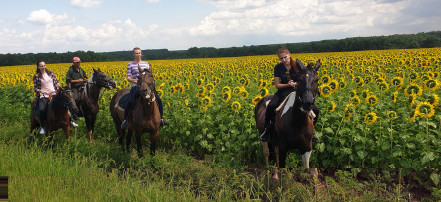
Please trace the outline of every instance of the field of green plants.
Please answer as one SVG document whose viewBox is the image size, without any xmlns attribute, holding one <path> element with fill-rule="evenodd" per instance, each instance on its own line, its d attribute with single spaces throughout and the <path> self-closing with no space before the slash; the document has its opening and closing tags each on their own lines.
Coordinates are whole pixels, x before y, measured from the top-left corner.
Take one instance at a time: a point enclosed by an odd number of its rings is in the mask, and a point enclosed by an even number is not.
<svg viewBox="0 0 441 202">
<path fill-rule="evenodd" d="M 35 140 L 30 141 L 29 122 L 30 102 L 34 97 L 32 79 L 36 69 L 35 65 L 1 67 L 0 76 L 0 137 L 2 160 L 7 159 L 9 163 L 0 167 L 0 175 L 15 176 L 9 181 L 19 190 L 29 189 L 28 185 L 17 186 L 27 180 L 37 184 L 40 176 L 45 176 L 48 184 L 58 184 L 58 191 L 52 191 L 69 196 L 68 186 L 87 194 L 77 199 L 86 199 L 95 184 L 113 194 L 99 197 L 126 200 L 124 193 L 139 188 L 146 191 L 143 195 L 137 191 L 132 193 L 145 198 L 163 200 L 192 198 L 196 200 L 213 199 L 235 199 L 320 200 L 353 200 L 359 197 L 366 200 L 384 197 L 391 200 L 412 199 L 411 182 L 423 187 L 422 196 L 439 197 L 439 178 L 441 163 L 441 116 L 439 103 L 441 48 L 428 49 L 396 50 L 332 53 L 292 54 L 306 64 L 321 59 L 323 64 L 319 71 L 321 96 L 317 98 L 316 103 L 321 111 L 316 130 L 321 142 L 315 144 L 310 163 L 311 167 L 322 168 L 321 182 L 321 186 L 316 184 L 298 170 L 284 173 L 286 178 L 275 184 L 269 182 L 254 120 L 253 108 L 259 99 L 275 92 L 272 82 L 272 69 L 278 62 L 276 55 L 230 58 L 147 61 L 153 65 L 157 89 L 163 100 L 165 118 L 172 124 L 161 129 L 158 156 L 149 157 L 147 133 L 144 139 L 145 158 L 139 159 L 135 152 L 123 154 L 117 142 L 115 127 L 109 113 L 109 103 L 116 90 L 104 91 L 100 101 L 100 110 L 94 133 L 95 142 L 91 143 L 87 141 L 84 119 L 78 121 L 80 127 L 72 130 L 72 137 L 67 141 L 60 130 L 54 134 L 54 140 L 40 136 Z M 130 87 L 125 78 L 126 62 L 81 63 L 88 75 L 95 69 L 99 68 L 116 81 L 119 89 Z M 47 68 L 53 71 L 64 85 L 65 74 L 70 64 L 47 64 Z M 287 166 L 294 168 L 300 167 L 301 158 L 294 152 L 288 156 Z M 110 182 L 85 181 L 82 175 L 103 178 Z M 44 187 L 38 188 L 32 186 L 35 192 L 43 193 Z M 305 190 L 309 191 L 300 198 L 295 198 Z M 351 186 L 345 180 L 353 181 L 357 186 Z M 360 195 L 363 191 L 370 196 Z M 165 192 L 174 194 L 162 196 Z"/>
</svg>

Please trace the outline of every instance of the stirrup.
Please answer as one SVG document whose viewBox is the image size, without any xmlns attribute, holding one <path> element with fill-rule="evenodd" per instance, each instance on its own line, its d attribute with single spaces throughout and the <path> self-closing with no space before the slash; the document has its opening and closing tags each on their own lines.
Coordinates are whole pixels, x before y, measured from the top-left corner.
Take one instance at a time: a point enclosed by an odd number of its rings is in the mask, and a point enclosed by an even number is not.
<svg viewBox="0 0 441 202">
<path fill-rule="evenodd" d="M 124 120 L 121 125 L 121 129 L 123 129 L 123 130 L 127 128 L 127 120 Z"/>
<path fill-rule="evenodd" d="M 259 137 L 262 142 L 266 142 L 269 141 L 270 137 L 270 132 L 268 127 L 266 128 L 265 129 Z"/>
<path fill-rule="evenodd" d="M 161 119 L 161 123 L 160 126 L 170 125 L 168 122 L 163 119 Z"/>
<path fill-rule="evenodd" d="M 314 132 L 312 140 L 313 143 L 318 143 L 320 139 L 319 138 L 316 134 L 315 132 Z"/>
</svg>

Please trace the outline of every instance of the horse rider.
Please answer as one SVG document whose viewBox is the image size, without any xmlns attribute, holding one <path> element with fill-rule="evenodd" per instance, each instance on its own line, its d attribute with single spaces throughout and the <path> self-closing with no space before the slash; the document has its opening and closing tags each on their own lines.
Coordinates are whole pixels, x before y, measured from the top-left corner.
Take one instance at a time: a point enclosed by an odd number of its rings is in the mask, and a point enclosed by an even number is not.
<svg viewBox="0 0 441 202">
<path fill-rule="evenodd" d="M 87 77 L 85 72 L 80 66 L 81 61 L 79 57 L 73 57 L 72 61 L 73 65 L 69 68 L 66 74 L 66 83 L 70 89 L 71 89 L 74 94 L 74 97 L 76 102 L 79 107 L 80 110 L 81 108 L 81 103 L 84 99 L 84 96 L 79 94 L 83 89 L 81 88 L 84 88 L 84 84 L 87 83 Z M 71 124 L 73 127 L 77 127 L 78 125 L 72 120 L 71 119 Z M 75 120 L 78 117 L 74 117 Z"/>
<path fill-rule="evenodd" d="M 46 111 L 47 105 L 49 101 L 49 94 L 57 89 L 61 88 L 60 87 L 59 83 L 54 73 L 46 68 L 45 61 L 39 60 L 37 63 L 37 67 L 35 75 L 33 76 L 34 90 L 36 94 L 35 100 L 38 108 L 40 112 L 40 124 L 41 128 L 39 134 L 45 134 L 46 116 Z"/>
<path fill-rule="evenodd" d="M 280 48 L 277 53 L 278 57 L 281 62 L 276 65 L 274 69 L 274 84 L 277 89 L 277 91 L 272 98 L 268 105 L 266 109 L 265 119 L 264 130 L 260 136 L 260 140 L 264 142 L 268 141 L 274 131 L 275 110 L 287 96 L 297 88 L 297 76 L 298 70 L 296 65 L 294 61 L 291 57 L 289 50 L 286 48 Z M 319 111 L 316 105 L 314 104 L 312 109 L 316 116 L 313 121 L 314 126 L 318 118 Z M 312 140 L 314 142 L 318 142 L 318 138 L 315 133 Z"/>
<path fill-rule="evenodd" d="M 121 125 L 121 129 L 125 129 L 127 126 L 127 121 L 130 114 L 136 102 L 138 96 L 138 92 L 140 88 L 138 84 L 137 85 L 139 72 L 138 65 L 142 70 L 146 69 L 150 69 L 152 67 L 146 62 L 141 60 L 142 53 L 141 48 L 135 47 L 132 52 L 134 58 L 133 62 L 128 63 L 126 74 L 127 81 L 132 82 L 131 88 L 129 94 L 129 100 L 126 105 L 124 115 L 124 120 Z M 160 113 L 161 119 L 161 126 L 168 125 L 170 124 L 163 119 L 163 106 L 162 101 L 157 92 L 155 90 L 154 92 Z"/>
</svg>

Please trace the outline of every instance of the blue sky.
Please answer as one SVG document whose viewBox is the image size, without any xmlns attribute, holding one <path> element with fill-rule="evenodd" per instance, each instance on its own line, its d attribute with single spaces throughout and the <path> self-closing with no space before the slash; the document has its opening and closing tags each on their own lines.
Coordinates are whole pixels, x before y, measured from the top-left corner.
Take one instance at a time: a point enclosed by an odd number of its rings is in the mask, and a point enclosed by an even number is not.
<svg viewBox="0 0 441 202">
<path fill-rule="evenodd" d="M 0 1 L 0 53 L 16 53 L 63 52 L 79 50 L 101 52 L 124 50 L 130 50 L 136 46 L 146 49 L 155 49 L 166 48 L 170 50 L 183 50 L 193 47 L 234 47 L 267 44 L 304 42 L 328 39 L 340 39 L 350 37 L 416 33 L 441 30 L 441 0 L 348 0 L 344 1 L 332 0 L 181 0 L 132 0 L 128 1 L 116 0 L 23 0 L 19 1 Z"/>
</svg>

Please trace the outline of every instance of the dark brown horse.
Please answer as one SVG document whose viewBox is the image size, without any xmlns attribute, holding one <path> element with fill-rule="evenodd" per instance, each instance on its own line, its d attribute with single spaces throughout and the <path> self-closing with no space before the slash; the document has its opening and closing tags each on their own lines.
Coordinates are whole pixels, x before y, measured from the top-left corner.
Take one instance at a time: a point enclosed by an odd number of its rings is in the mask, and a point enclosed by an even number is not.
<svg viewBox="0 0 441 202">
<path fill-rule="evenodd" d="M 100 91 L 102 88 L 111 89 L 116 87 L 116 83 L 103 72 L 99 69 L 97 70 L 93 69 L 93 72 L 88 81 L 82 93 L 79 97 L 82 97 L 81 102 L 77 101 L 79 105 L 80 111 L 78 114 L 79 117 L 84 117 L 85 119 L 86 127 L 88 131 L 89 140 L 90 142 L 93 140 L 92 136 L 95 122 L 97 117 L 97 113 L 99 112 L 99 107 L 98 103 L 100 96 Z"/>
<path fill-rule="evenodd" d="M 48 114 L 46 120 L 46 131 L 50 134 L 60 128 L 63 128 L 66 138 L 69 138 L 70 134 L 70 124 L 68 110 L 73 114 L 77 113 L 78 111 L 77 105 L 76 105 L 72 91 L 67 88 L 61 88 L 52 94 L 51 98 L 48 104 L 47 111 Z M 35 116 L 34 112 L 36 104 L 36 101 L 34 100 L 31 105 L 31 133 L 34 133 L 36 128 L 40 127 L 40 121 L 39 117 Z"/>
<path fill-rule="evenodd" d="M 311 116 L 313 116 L 312 109 L 316 97 L 318 92 L 318 77 L 317 72 L 322 63 L 318 60 L 314 67 L 311 65 L 307 67 L 300 61 L 296 59 L 296 65 L 301 68 L 298 73 L 298 81 L 297 90 L 287 98 L 286 106 L 279 110 L 282 110 L 276 119 L 275 128 L 275 133 L 272 137 L 269 142 L 261 142 L 263 149 L 267 167 L 269 167 L 269 161 L 270 147 L 273 151 L 276 162 L 276 168 L 273 177 L 274 180 L 278 180 L 278 172 L 277 168 L 284 168 L 287 154 L 291 149 L 298 149 L 302 157 L 303 167 L 309 168 L 309 160 L 312 149 L 312 139 L 314 132 L 314 126 Z M 272 94 L 263 98 L 256 104 L 255 111 L 255 117 L 257 128 L 261 134 L 264 130 L 264 124 L 266 105 L 267 101 L 271 100 Z M 312 173 L 316 174 L 317 170 L 313 168 Z"/>
<path fill-rule="evenodd" d="M 143 157 L 141 141 L 142 134 L 147 132 L 150 133 L 150 153 L 153 157 L 155 155 L 156 143 L 158 139 L 161 119 L 159 109 L 155 101 L 156 99 L 154 93 L 155 85 L 152 73 L 150 70 L 143 70 L 138 66 L 139 73 L 138 84 L 140 86 L 139 95 L 131 114 L 128 119 L 128 130 L 126 138 L 126 148 L 124 148 L 124 141 L 125 131 L 121 129 L 121 124 L 124 119 L 124 112 L 118 107 L 118 103 L 121 98 L 122 97 L 131 91 L 128 89 L 121 89 L 114 95 L 110 104 L 110 109 L 111 115 L 114 121 L 119 138 L 119 142 L 122 148 L 123 152 L 125 151 L 129 152 L 132 133 L 134 130 L 136 137 L 138 157 Z"/>
</svg>

